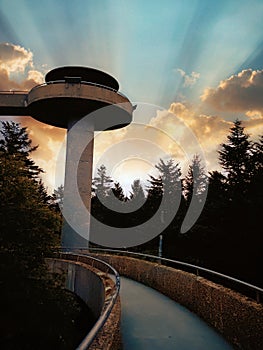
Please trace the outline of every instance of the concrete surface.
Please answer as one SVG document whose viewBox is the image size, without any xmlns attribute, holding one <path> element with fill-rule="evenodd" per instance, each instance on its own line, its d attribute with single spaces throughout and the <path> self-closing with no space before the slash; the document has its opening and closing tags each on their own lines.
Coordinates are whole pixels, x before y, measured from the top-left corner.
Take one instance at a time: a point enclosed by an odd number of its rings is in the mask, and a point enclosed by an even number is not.
<svg viewBox="0 0 263 350">
<path fill-rule="evenodd" d="M 178 304 L 162 294 L 138 282 L 122 277 L 121 280 L 121 300 L 122 310 L 121 327 L 123 346 L 123 350 L 155 350 L 159 349 L 166 350 L 228 350 L 233 349 L 218 333 L 197 316 L 184 307 Z"/>
</svg>

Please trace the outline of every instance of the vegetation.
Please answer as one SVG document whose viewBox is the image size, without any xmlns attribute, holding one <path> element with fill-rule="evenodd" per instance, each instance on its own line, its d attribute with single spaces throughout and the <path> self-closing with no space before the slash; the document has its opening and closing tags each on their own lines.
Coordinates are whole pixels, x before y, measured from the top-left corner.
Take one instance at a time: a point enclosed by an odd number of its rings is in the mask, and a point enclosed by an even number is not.
<svg viewBox="0 0 263 350">
<path fill-rule="evenodd" d="M 81 316 L 87 322 L 89 314 L 81 302 L 73 295 L 62 288 L 62 280 L 51 276 L 48 272 L 45 262 L 45 258 L 50 255 L 59 243 L 61 224 L 61 217 L 57 209 L 56 202 L 52 197 L 48 195 L 39 177 L 43 170 L 38 167 L 29 156 L 38 148 L 31 145 L 26 128 L 21 128 L 19 124 L 12 122 L 3 122 L 1 131 L 0 148 L 0 252 L 0 274 L 1 290 L 0 307 L 1 311 L 0 344 L 1 349 L 70 349 L 76 347 L 87 331 L 81 327 Z"/>
<path fill-rule="evenodd" d="M 146 194 L 142 189 L 139 189 L 140 181 L 135 179 L 129 198 L 125 198 L 119 184 L 117 193 L 113 188 L 114 195 L 122 201 L 131 202 L 137 198 L 145 196 L 143 205 L 132 213 L 125 214 L 109 209 L 98 200 L 95 191 L 92 201 L 92 207 L 93 215 L 106 224 L 118 227 L 135 227 L 151 218 L 157 212 L 163 197 L 167 209 L 178 207 L 177 213 L 172 221 L 161 234 L 163 234 L 163 256 L 178 259 L 211 268 L 263 287 L 263 278 L 260 269 L 263 258 L 263 241 L 261 212 L 263 196 L 263 136 L 260 136 L 258 141 L 252 142 L 245 132 L 241 121 L 235 120 L 226 141 L 221 145 L 218 154 L 219 162 L 223 172 L 213 171 L 206 175 L 198 154 L 193 158 L 185 178 L 182 177 L 180 165 L 172 159 L 165 162 L 162 158 L 155 168 L 160 172 L 158 177 L 150 176 Z M 198 204 L 203 202 L 204 206 L 202 213 L 193 227 L 186 234 L 181 234 L 181 226 L 193 198 Z M 132 249 L 142 251 L 157 254 L 159 241 L 158 237 L 151 241 Z M 108 176 L 104 166 L 104 176 L 107 180 L 107 191 L 106 198 L 110 199 L 113 181 Z M 159 220 L 167 221 L 165 209 Z M 97 181 L 104 182 L 98 173 Z M 208 194 L 206 190 L 208 186 Z"/>
</svg>

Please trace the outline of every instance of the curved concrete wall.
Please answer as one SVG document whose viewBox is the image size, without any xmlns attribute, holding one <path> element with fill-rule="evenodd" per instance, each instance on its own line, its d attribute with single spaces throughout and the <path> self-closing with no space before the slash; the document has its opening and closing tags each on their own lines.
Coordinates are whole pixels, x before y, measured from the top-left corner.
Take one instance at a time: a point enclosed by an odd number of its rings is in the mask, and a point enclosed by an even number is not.
<svg viewBox="0 0 263 350">
<path fill-rule="evenodd" d="M 68 98 L 69 97 L 76 98 L 80 98 L 97 101 L 102 101 L 109 104 L 120 104 L 120 107 L 127 111 L 127 112 L 131 114 L 133 110 L 132 104 L 130 102 L 126 97 L 118 92 L 102 87 L 94 85 L 82 84 L 68 84 L 64 83 L 49 84 L 45 84 L 34 87 L 28 94 L 28 105 L 40 100 L 58 97 Z"/>
<path fill-rule="evenodd" d="M 65 275 L 65 287 L 76 294 L 89 306 L 93 313 L 97 319 L 100 315 L 104 304 L 105 299 L 105 295 L 104 284 L 102 278 L 97 274 L 95 270 L 82 263 L 58 259 L 49 259 L 48 262 L 49 268 L 52 273 L 57 273 Z"/>
<path fill-rule="evenodd" d="M 96 254 L 96 256 L 112 265 L 120 274 L 126 276 L 151 287 L 161 292 L 177 302 L 183 305 L 201 317 L 209 324 L 219 331 L 224 337 L 238 349 L 259 350 L 263 349 L 263 306 L 238 293 L 193 274 L 172 268 L 128 257 Z"/>
<path fill-rule="evenodd" d="M 66 288 L 77 294 L 89 306 L 97 319 L 100 316 L 106 306 L 108 299 L 109 290 L 114 287 L 113 281 L 109 278 L 104 273 L 82 261 L 80 262 L 62 259 L 46 259 L 50 272 L 62 274 L 65 276 L 65 284 Z M 121 315 L 120 306 L 120 298 L 118 298 L 113 308 L 109 317 L 104 325 L 89 348 L 92 350 L 108 350 L 121 349 L 120 322 Z"/>
</svg>

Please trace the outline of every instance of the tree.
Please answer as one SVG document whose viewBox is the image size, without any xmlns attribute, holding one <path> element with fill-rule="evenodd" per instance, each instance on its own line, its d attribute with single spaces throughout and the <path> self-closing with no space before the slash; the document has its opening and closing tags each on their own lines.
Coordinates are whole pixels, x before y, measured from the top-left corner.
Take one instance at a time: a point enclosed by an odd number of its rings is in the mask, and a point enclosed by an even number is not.
<svg viewBox="0 0 263 350">
<path fill-rule="evenodd" d="M 225 170 L 229 185 L 234 189 L 242 192 L 243 193 L 246 189 L 246 184 L 250 181 L 252 173 L 253 165 L 252 158 L 253 150 L 251 141 L 249 139 L 249 135 L 244 132 L 244 128 L 240 120 L 236 120 L 233 126 L 230 130 L 230 134 L 227 136 L 228 142 L 221 144 L 221 148 L 218 153 L 219 153 L 219 162 L 223 169 Z"/>
<path fill-rule="evenodd" d="M 263 135 L 261 135 L 260 137 L 259 135 L 259 140 L 253 144 L 253 151 L 252 160 L 254 164 L 255 168 L 255 175 L 262 175 L 263 169 Z"/>
<path fill-rule="evenodd" d="M 115 197 L 121 201 L 126 202 L 127 200 L 127 198 L 124 193 L 123 189 L 120 184 L 119 182 L 114 182 L 113 187 L 111 189 Z"/>
<path fill-rule="evenodd" d="M 1 291 L 0 305 L 1 313 L 1 324 L 0 331 L 2 348 L 25 348 L 29 349 L 36 348 L 75 348 L 79 342 L 79 338 L 71 344 L 72 332 L 76 332 L 74 324 L 79 316 L 79 305 L 73 295 L 61 288 L 62 280 L 50 276 L 45 263 L 45 258 L 53 254 L 53 250 L 59 243 L 57 232 L 60 230 L 61 220 L 60 215 L 51 208 L 48 195 L 41 180 L 37 177 L 41 171 L 29 156 L 37 147 L 32 147 L 25 128 L 20 128 L 18 124 L 13 123 L 5 123 L 1 132 L 2 136 L 0 151 L 0 261 Z M 41 338 L 41 345 L 37 340 Z"/>
<path fill-rule="evenodd" d="M 181 187 L 182 182 L 181 175 L 181 170 L 178 163 L 177 163 L 172 159 L 165 161 L 161 159 L 155 166 L 159 173 L 158 176 L 150 176 L 148 189 L 147 206 L 148 218 L 156 215 L 157 210 L 159 210 L 160 220 L 160 234 L 164 234 L 163 245 L 163 252 L 165 256 L 173 257 L 175 249 L 176 241 L 179 230 L 181 219 L 182 194 Z M 152 249 L 158 247 L 158 236 L 156 239 L 149 243 L 145 249 Z"/>
<path fill-rule="evenodd" d="M 141 183 L 140 179 L 135 179 L 131 185 L 132 191 L 130 197 L 133 200 L 135 200 L 142 203 L 145 201 L 145 196 L 143 188 L 141 184 Z"/>
<path fill-rule="evenodd" d="M 159 163 L 155 165 L 155 169 L 159 170 L 159 177 L 150 176 L 150 180 L 148 180 L 151 184 L 148 188 L 148 195 L 150 198 L 153 197 L 160 199 L 163 195 L 169 206 L 168 202 L 173 202 L 175 196 L 181 194 L 181 170 L 179 167 L 179 163 L 175 164 L 173 158 L 165 162 L 161 159 L 160 159 Z"/>
<path fill-rule="evenodd" d="M 93 182 L 93 186 L 98 197 L 105 197 L 109 196 L 110 190 L 112 186 L 113 181 L 110 176 L 107 175 L 107 170 L 105 165 L 102 165 L 98 168 L 97 173 L 98 176 L 94 178 Z"/>
<path fill-rule="evenodd" d="M 7 265 L 3 265 L 8 269 L 14 267 L 14 272 L 20 276 L 44 276 L 45 265 L 44 261 L 44 257 L 50 253 L 54 246 L 58 244 L 57 234 L 60 228 L 61 220 L 59 215 L 49 207 L 49 197 L 42 182 L 38 176 L 42 171 L 29 156 L 38 147 L 33 147 L 26 128 L 19 127 L 19 124 L 12 122 L 3 122 L 1 133 L 3 137 L 0 141 L 0 230 L 0 244 L 4 258 L 12 261 Z"/>
<path fill-rule="evenodd" d="M 63 209 L 64 193 L 64 187 L 65 186 L 61 185 L 56 189 L 54 189 L 53 193 L 50 200 L 52 206 L 58 211 L 62 210 Z"/>
<path fill-rule="evenodd" d="M 14 272 L 20 276 L 33 276 L 36 278 L 45 275 L 44 271 L 45 269 L 44 256 L 48 255 L 58 242 L 56 233 L 59 231 L 61 220 L 57 213 L 49 207 L 49 198 L 42 182 L 37 176 L 42 171 L 28 155 L 37 148 L 32 146 L 25 128 L 20 128 L 18 124 L 5 122 L 3 125 L 0 153 L 0 233 L 0 243 L 2 250 L 2 254 L 7 261 L 11 259 L 7 269 L 14 267 Z"/>
<path fill-rule="evenodd" d="M 200 157 L 197 155 L 195 155 L 192 160 L 192 162 L 189 167 L 188 172 L 184 180 L 184 193 L 188 204 L 190 203 L 193 197 L 195 197 L 200 203 L 203 199 L 204 194 L 205 195 L 207 187 L 207 176 L 205 172 L 204 167 L 202 166 Z"/>
<path fill-rule="evenodd" d="M 2 128 L 0 132 L 3 138 L 0 141 L 0 150 L 3 158 L 6 155 L 10 157 L 11 156 L 13 160 L 20 160 L 22 163 L 25 173 L 27 177 L 37 179 L 40 173 L 43 173 L 43 170 L 35 164 L 35 162 L 29 157 L 31 153 L 35 151 L 39 146 L 32 146 L 32 142 L 29 138 L 26 127 L 21 127 L 19 123 L 11 122 L 2 122 Z"/>
</svg>

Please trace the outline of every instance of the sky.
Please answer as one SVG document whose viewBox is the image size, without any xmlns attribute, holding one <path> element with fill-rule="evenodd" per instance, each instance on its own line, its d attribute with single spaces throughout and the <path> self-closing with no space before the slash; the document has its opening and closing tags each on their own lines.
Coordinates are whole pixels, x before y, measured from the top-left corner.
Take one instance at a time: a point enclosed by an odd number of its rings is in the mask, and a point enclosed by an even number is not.
<svg viewBox="0 0 263 350">
<path fill-rule="evenodd" d="M 242 120 L 247 131 L 255 140 L 263 131 L 263 0 L 257 0 L 170 0 L 122 0 L 0 0 L 0 90 L 28 90 L 44 81 L 44 75 L 51 69 L 66 65 L 80 65 L 100 69 L 114 76 L 120 82 L 120 91 L 126 95 L 136 107 L 132 125 L 121 130 L 96 134 L 95 140 L 94 169 L 104 162 L 111 175 L 127 189 L 135 177 L 146 181 L 148 173 L 154 173 L 154 166 L 160 158 L 174 157 L 185 172 L 193 154 L 201 154 L 208 171 L 219 169 L 217 158 L 218 147 L 225 140 L 233 121 L 238 118 Z M 65 135 L 65 130 L 45 125 L 28 117 L 6 117 L 1 120 L 15 120 L 27 126 L 33 142 L 40 146 L 33 156 L 35 160 L 45 171 L 44 180 L 49 189 L 58 186 L 63 179 L 59 154 Z"/>
</svg>

